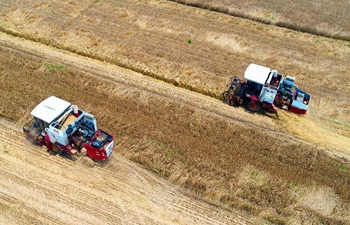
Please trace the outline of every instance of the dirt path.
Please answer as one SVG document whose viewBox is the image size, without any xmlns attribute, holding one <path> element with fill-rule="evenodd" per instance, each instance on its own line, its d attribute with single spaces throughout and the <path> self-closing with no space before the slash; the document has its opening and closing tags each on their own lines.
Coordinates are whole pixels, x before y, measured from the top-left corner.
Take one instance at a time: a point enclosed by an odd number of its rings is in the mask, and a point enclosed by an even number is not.
<svg viewBox="0 0 350 225">
<path fill-rule="evenodd" d="M 211 205 L 193 197 L 186 196 L 182 190 L 155 176 L 155 175 L 115 153 L 107 165 L 91 169 L 86 167 L 79 161 L 74 162 L 63 157 L 50 155 L 45 149 L 31 145 L 26 142 L 15 124 L 0 118 L 0 174 L 0 223 L 5 224 L 121 224 L 257 224 L 258 220 L 238 212 L 233 212 Z"/>
</svg>

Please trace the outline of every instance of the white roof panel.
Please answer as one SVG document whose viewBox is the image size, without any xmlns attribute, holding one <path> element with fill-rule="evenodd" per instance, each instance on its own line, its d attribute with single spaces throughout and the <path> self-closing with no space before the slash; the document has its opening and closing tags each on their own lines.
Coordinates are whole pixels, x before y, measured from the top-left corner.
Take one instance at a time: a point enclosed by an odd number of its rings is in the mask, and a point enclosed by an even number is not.
<svg viewBox="0 0 350 225">
<path fill-rule="evenodd" d="M 51 96 L 43 101 L 39 104 L 32 110 L 31 115 L 48 123 L 50 123 L 64 112 L 71 104 L 68 102 L 54 96 Z"/>
<path fill-rule="evenodd" d="M 264 85 L 268 77 L 271 70 L 269 68 L 255 64 L 250 64 L 247 68 L 245 72 L 244 77 L 246 80 L 254 82 L 259 84 Z"/>
</svg>

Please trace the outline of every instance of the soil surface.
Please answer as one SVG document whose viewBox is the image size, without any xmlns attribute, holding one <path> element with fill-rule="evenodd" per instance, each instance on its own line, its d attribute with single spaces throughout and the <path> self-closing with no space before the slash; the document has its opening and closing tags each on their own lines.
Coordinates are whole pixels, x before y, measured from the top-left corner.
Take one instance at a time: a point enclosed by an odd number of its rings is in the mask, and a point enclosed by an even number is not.
<svg viewBox="0 0 350 225">
<path fill-rule="evenodd" d="M 350 41 L 350 23 L 344 19 L 347 15 L 350 9 L 350 5 L 347 0 L 340 0 L 335 3 L 327 0 L 310 1 L 296 0 L 287 2 L 283 0 L 265 1 L 254 0 L 246 1 L 214 0 L 200 1 L 202 0 L 171 0 L 183 4 L 211 10 L 235 16 L 262 22 L 268 24 L 272 24 L 277 26 L 284 27 L 298 31 L 310 33 L 317 35 Z"/>
<path fill-rule="evenodd" d="M 116 154 L 105 164 L 91 168 L 84 166 L 80 159 L 73 161 L 67 158 L 56 155 L 50 155 L 45 148 L 40 148 L 30 144 L 25 140 L 17 125 L 1 117 L 0 122 L 0 166 L 1 175 L 0 198 L 0 224 L 7 224 L 243 224 L 258 224 L 259 220 L 239 211 L 226 210 L 199 199 L 181 189 L 158 177 L 151 172 L 128 160 Z"/>
<path fill-rule="evenodd" d="M 15 224 L 40 223 L 66 223 L 157 224 L 350 224 L 350 172 L 349 154 L 350 145 L 348 61 L 350 57 L 349 43 L 314 36 L 167 1 L 79 1 L 59 0 L 47 2 L 30 0 L 23 4 L 19 1 L 3 2 L 0 11 L 0 100 L 1 131 L 0 155 L 2 176 L 1 197 L 2 222 Z M 116 149 L 109 161 L 92 169 L 85 167 L 79 160 L 74 162 L 64 157 L 49 155 L 45 149 L 29 145 L 20 134 L 20 128 L 30 117 L 30 112 L 40 101 L 52 95 L 60 97 L 95 115 L 101 128 L 113 134 L 116 139 Z M 300 87 L 312 95 L 311 109 L 306 116 L 298 116 L 287 112 L 252 114 L 241 108 L 230 107 L 219 100 L 221 92 L 229 76 L 243 74 L 246 66 L 252 62 L 283 70 L 282 74 L 295 76 Z"/>
</svg>

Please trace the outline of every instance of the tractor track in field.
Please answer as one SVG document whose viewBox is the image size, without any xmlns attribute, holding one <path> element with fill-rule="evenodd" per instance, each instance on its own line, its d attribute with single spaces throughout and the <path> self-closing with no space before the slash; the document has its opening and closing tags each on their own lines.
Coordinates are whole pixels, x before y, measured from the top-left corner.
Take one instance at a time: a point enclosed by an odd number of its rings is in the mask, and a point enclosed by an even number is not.
<svg viewBox="0 0 350 225">
<path fill-rule="evenodd" d="M 63 185 L 58 183 L 52 178 L 45 176 L 43 179 L 43 175 L 31 172 L 22 171 L 21 167 L 12 165 L 0 159 L 0 163 L 5 167 L 8 174 L 12 174 L 13 177 L 18 176 L 17 174 L 21 174 L 20 178 L 25 178 L 26 181 L 21 184 L 27 187 L 32 185 L 45 194 L 46 190 L 51 196 L 54 192 L 58 199 L 63 194 L 56 191 L 54 189 L 64 190 L 68 193 L 75 193 L 75 195 L 83 196 L 90 191 L 87 189 L 83 190 L 81 189 L 73 188 L 69 185 Z M 137 173 L 136 177 L 144 182 L 137 184 L 130 184 L 125 176 L 119 176 L 111 175 L 109 171 L 115 171 L 117 168 L 113 166 L 107 170 L 102 169 L 99 173 L 102 177 L 109 176 L 119 184 L 113 184 L 116 188 L 122 184 L 127 184 L 129 190 L 142 190 L 144 184 L 150 185 L 156 189 L 158 199 L 157 203 L 162 205 L 167 204 L 165 198 L 170 193 L 163 194 L 156 186 L 160 184 L 146 175 L 133 171 L 129 171 L 134 174 Z M 219 216 L 221 215 L 217 213 L 214 213 L 210 210 L 203 207 L 198 207 L 199 211 L 189 210 L 196 207 L 195 205 L 185 201 L 180 198 L 175 197 L 172 201 L 172 208 L 177 211 L 182 211 L 189 216 L 207 217 L 205 215 L 213 216 L 213 214 Z M 64 196 L 72 199 L 66 202 L 77 204 L 87 212 L 94 214 L 94 209 L 89 209 L 84 203 L 94 196 L 91 192 L 91 196 L 81 199 L 75 199 L 67 194 Z M 106 210 L 114 203 L 104 199 L 103 201 L 103 205 L 99 205 L 101 209 Z M 43 186 L 40 188 L 37 187 L 38 184 L 32 184 L 27 180 L 39 180 L 42 179 L 40 186 Z M 217 219 L 213 220 L 209 217 L 205 218 L 212 223 L 218 222 Z M 123 213 L 121 209 L 113 210 L 113 212 L 119 211 L 119 213 Z M 68 180 L 61 180 L 60 183 L 68 183 Z M 98 218 L 102 218 L 106 215 L 98 214 Z M 170 195 L 176 196 L 176 192 L 171 192 Z M 43 157 L 47 160 L 51 160 L 51 157 Z M 67 163 L 64 161 L 58 164 L 61 165 Z M 112 215 L 107 215 L 106 220 Z M 49 192 L 45 189 L 50 188 Z M 36 147 L 34 146 L 33 150 L 35 151 Z"/>
<path fill-rule="evenodd" d="M 58 224 L 76 224 L 75 222 L 82 224 L 98 224 L 104 222 L 108 224 L 186 224 L 192 222 L 203 224 L 256 224 L 257 219 L 252 219 L 238 212 L 233 212 L 205 203 L 200 200 L 179 194 L 177 189 L 144 170 L 139 168 L 134 164 L 121 158 L 115 153 L 108 164 L 101 167 L 98 166 L 92 169 L 85 167 L 80 160 L 73 162 L 64 157 L 51 155 L 42 148 L 28 143 L 18 130 L 18 126 L 5 119 L 0 118 L 0 137 L 2 141 L 0 145 L 0 170 L 2 175 L 0 179 L 2 184 L 0 188 L 0 210 L 5 213 L 0 217 L 0 221 L 13 222 L 17 224 L 33 223 L 38 224 L 45 224 L 49 223 Z"/>
<path fill-rule="evenodd" d="M 74 187 L 74 188 L 69 184 L 70 180 L 66 179 L 62 179 L 61 183 L 55 182 L 55 178 L 50 177 L 45 175 L 41 173 L 34 173 L 31 171 L 23 171 L 19 165 L 11 164 L 11 163 L 0 158 L 0 162 L 4 165 L 3 171 L 9 175 L 5 177 L 11 176 L 20 178 L 26 187 L 32 186 L 37 188 L 35 189 L 40 189 L 41 193 L 53 195 L 57 197 L 57 198 L 62 197 L 66 198 L 67 197 L 71 198 L 72 203 L 76 201 L 79 202 L 79 206 L 86 208 L 85 203 L 90 199 L 95 197 L 88 188 L 83 189 Z M 103 203 L 105 204 L 101 207 L 104 211 L 111 202 L 104 198 Z M 64 190 L 64 192 L 59 192 L 56 190 Z M 40 183 L 34 181 L 42 180 Z M 91 214 L 93 211 L 93 209 L 90 209 Z M 74 196 L 70 196 L 73 192 Z M 120 209 L 113 211 L 121 211 Z M 102 214 L 99 216 L 103 216 Z"/>
<path fill-rule="evenodd" d="M 47 186 L 43 187 L 43 185 L 39 185 L 33 181 L 38 180 L 38 177 L 33 177 L 27 176 L 29 177 L 18 176 L 17 174 L 23 173 L 23 170 L 16 170 L 11 164 L 5 163 L 2 161 L 0 162 L 5 164 L 12 172 L 2 170 L 3 176 L 5 176 L 9 183 L 14 180 L 19 181 L 18 184 L 19 185 L 26 187 L 27 190 L 34 190 L 39 191 L 42 196 L 48 196 L 53 197 L 58 199 L 65 198 L 65 202 L 70 205 L 79 204 L 79 206 L 84 208 L 84 211 L 94 214 L 100 217 L 100 218 L 106 215 L 86 206 L 85 201 L 74 199 L 68 198 L 61 192 L 55 191 Z M 59 222 L 58 217 L 51 216 L 46 213 L 43 213 L 38 210 L 34 210 L 36 209 L 27 205 L 24 210 L 33 211 L 33 214 L 40 218 L 44 219 L 43 223 L 55 222 Z M 55 209 L 60 213 L 66 214 L 62 209 Z M 83 222 L 89 222 L 83 220 L 83 218 L 78 218 Z M 53 206 L 48 204 L 48 208 Z M 47 177 L 42 177 L 43 179 L 47 179 Z M 24 205 L 24 202 L 20 203 Z M 6 185 L 5 186 L 6 189 Z"/>
<path fill-rule="evenodd" d="M 105 18 L 99 21 L 101 25 L 97 27 L 96 26 L 92 26 L 88 23 L 82 23 L 74 30 L 89 30 L 95 33 L 101 33 L 108 34 L 110 27 L 117 30 L 129 30 L 129 28 L 114 22 L 116 18 L 110 19 L 105 17 L 104 13 L 94 9 L 94 5 L 91 3 L 79 12 L 79 16 L 74 18 L 66 12 L 59 11 L 61 12 L 52 11 L 49 15 L 45 15 L 45 18 L 49 21 L 55 21 L 63 27 L 75 27 L 75 22 L 82 19 L 84 22 L 89 21 L 89 13 L 85 16 L 83 11 L 91 11 L 90 13 L 97 14 L 98 18 Z M 163 6 L 161 11 L 148 7 L 146 8 L 140 8 L 138 14 L 145 16 L 135 20 L 132 26 L 140 26 L 137 22 L 143 22 L 143 18 L 147 20 L 150 11 L 155 12 L 159 15 L 160 19 L 163 15 L 170 16 L 174 20 L 181 21 L 185 24 L 191 24 L 193 21 L 191 17 L 183 15 L 179 15 L 175 13 L 170 9 Z M 133 43 L 134 48 L 139 48 L 135 46 L 145 46 L 150 45 L 154 50 L 159 46 L 159 42 L 163 42 L 165 43 L 169 41 L 169 36 L 160 37 L 152 40 L 140 38 Z M 183 49 L 181 54 L 198 61 L 205 60 L 210 64 L 211 59 L 206 59 L 198 55 L 193 54 L 193 51 L 189 49 Z M 36 14 L 37 18 L 41 18 L 42 14 L 41 10 L 34 9 L 29 6 L 21 5 L 21 10 L 35 14 Z M 5 3 L 0 3 L 4 5 L 4 8 L 20 4 L 20 3 L 7 4 Z M 202 55 L 209 55 L 212 49 L 205 49 Z M 66 10 L 71 11 L 74 6 L 65 4 Z M 177 40 L 173 40 L 179 47 L 183 45 L 182 41 Z M 120 8 L 128 8 L 128 3 L 119 3 L 122 7 Z M 0 27 L 4 32 L 11 33 L 11 31 L 5 29 L 7 28 Z M 155 57 L 146 51 L 147 58 Z M 178 49 L 167 49 L 167 51 L 176 52 Z M 208 24 L 210 31 L 215 25 Z M 127 69 L 132 69 L 132 66 L 123 64 L 129 68 Z M 151 75 L 158 78 L 160 77 L 150 72 Z M 66 49 L 72 49 L 61 46 L 59 47 Z M 130 16 L 134 17 L 134 12 L 132 12 Z M 19 36 L 22 37 L 22 34 L 15 33 Z M 220 57 L 220 58 L 224 57 L 224 52 Z M 145 72 L 141 70 L 136 70 L 139 72 Z M 63 6 L 58 3 L 58 7 Z M 168 2 L 166 3 L 175 4 L 172 2 Z"/>
<path fill-rule="evenodd" d="M 3 206 L 5 213 L 9 213 L 9 212 L 5 210 L 9 208 L 8 203 L 10 203 L 15 206 L 16 206 L 20 205 L 21 209 L 21 211 L 23 211 L 27 218 L 23 218 L 23 216 L 15 218 L 18 222 L 27 223 L 29 221 L 34 224 L 41 224 L 50 223 L 54 222 L 57 223 L 61 222 L 55 217 L 52 217 L 40 211 L 25 205 L 25 202 L 24 202 L 19 199 L 10 197 L 0 192 L 0 201 Z M 20 220 L 20 221 L 17 220 L 21 219 Z"/>
</svg>

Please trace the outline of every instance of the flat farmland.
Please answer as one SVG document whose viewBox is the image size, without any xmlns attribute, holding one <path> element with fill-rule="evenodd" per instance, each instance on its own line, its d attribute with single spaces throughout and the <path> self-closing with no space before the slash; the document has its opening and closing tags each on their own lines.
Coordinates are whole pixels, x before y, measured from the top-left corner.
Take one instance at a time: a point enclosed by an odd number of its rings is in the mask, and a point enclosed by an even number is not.
<svg viewBox="0 0 350 225">
<path fill-rule="evenodd" d="M 173 84 L 184 88 L 218 98 L 229 77 L 237 75 L 242 77 L 245 69 L 251 62 L 277 69 L 281 74 L 295 76 L 299 87 L 313 95 L 313 106 L 310 114 L 315 115 L 321 122 L 332 126 L 332 130 L 339 131 L 341 135 L 350 136 L 349 119 L 350 105 L 348 100 L 349 86 L 348 74 L 349 68 L 349 42 L 329 39 L 251 21 L 193 7 L 189 7 L 172 2 L 164 1 L 96 1 L 86 0 L 78 2 L 57 0 L 49 2 L 43 1 L 27 1 L 24 5 L 19 1 L 2 1 L 0 11 L 0 29 L 4 32 L 92 58 L 111 63 Z"/>
<path fill-rule="evenodd" d="M 181 188 L 190 192 L 194 201 L 198 198 L 213 204 L 217 210 L 233 210 L 237 215 L 236 219 L 244 224 L 254 223 L 305 224 L 314 223 L 349 224 L 349 149 L 350 145 L 349 110 L 349 43 L 268 25 L 241 18 L 166 1 L 101 1 L 27 1 L 25 5 L 17 1 L 2 1 L 0 11 L 0 46 L 1 54 L 0 115 L 10 120 L 19 128 L 29 117 L 29 112 L 39 102 L 52 94 L 76 104 L 97 117 L 100 127 L 115 135 L 117 142 L 116 151 L 112 159 L 124 158 L 138 163 L 145 169 Z M 285 112 L 274 114 L 250 114 L 243 108 L 231 108 L 220 101 L 220 94 L 228 78 L 234 75 L 243 77 L 244 69 L 251 63 L 258 63 L 278 70 L 282 74 L 295 76 L 299 86 L 313 96 L 310 112 L 304 116 L 298 116 Z M 232 224 L 233 217 L 216 222 L 204 219 L 211 213 L 207 210 L 199 224 Z M 7 140 L 8 146 L 1 153 L 2 158 L 7 160 L 11 148 L 11 142 Z M 131 219 L 129 223 L 154 224 L 149 220 L 141 221 Z M 156 214 L 160 224 L 176 223 L 176 220 L 165 221 Z M 37 147 L 31 147 L 28 152 L 37 152 Z M 18 157 L 19 146 L 12 157 Z M 56 180 L 64 179 L 62 174 L 58 174 Z M 25 215 L 24 210 L 18 210 L 18 215 Z M 107 183 L 117 182 L 113 176 Z M 162 199 L 168 199 L 165 194 L 160 194 Z M 37 206 L 23 203 L 28 208 Z M 121 219 L 131 214 L 118 215 Z M 26 159 L 17 161 L 26 165 Z M 94 168 L 93 172 L 100 173 L 99 168 Z M 3 200 L 4 208 L 10 203 Z M 78 164 L 84 171 L 89 170 Z M 186 224 L 186 220 L 177 222 Z"/>
<path fill-rule="evenodd" d="M 122 157 L 115 157 L 102 167 L 92 169 L 82 165 L 81 161 L 74 162 L 64 157 L 58 157 L 48 154 L 45 148 L 39 148 L 34 145 L 30 146 L 22 136 L 18 129 L 14 129 L 17 125 L 1 117 L 0 122 L 1 151 L 0 156 L 1 165 L 0 210 L 0 224 L 7 224 L 214 224 L 252 224 L 261 223 L 262 221 L 243 212 L 222 209 L 190 195 L 174 185 L 159 178 L 153 173 L 142 168 L 138 165 Z"/>
<path fill-rule="evenodd" d="M 337 39 L 350 40 L 350 22 L 346 19 L 350 8 L 350 3 L 346 0 L 341 0 L 336 2 L 332 2 L 327 0 L 307 1 L 300 0 L 290 1 L 279 0 L 269 1 L 261 1 L 257 0 L 247 1 L 217 0 L 209 0 L 205 1 L 201 0 L 174 0 L 173 1 L 187 5 L 215 11 L 264 23 L 287 28 L 294 30 Z"/>
</svg>

